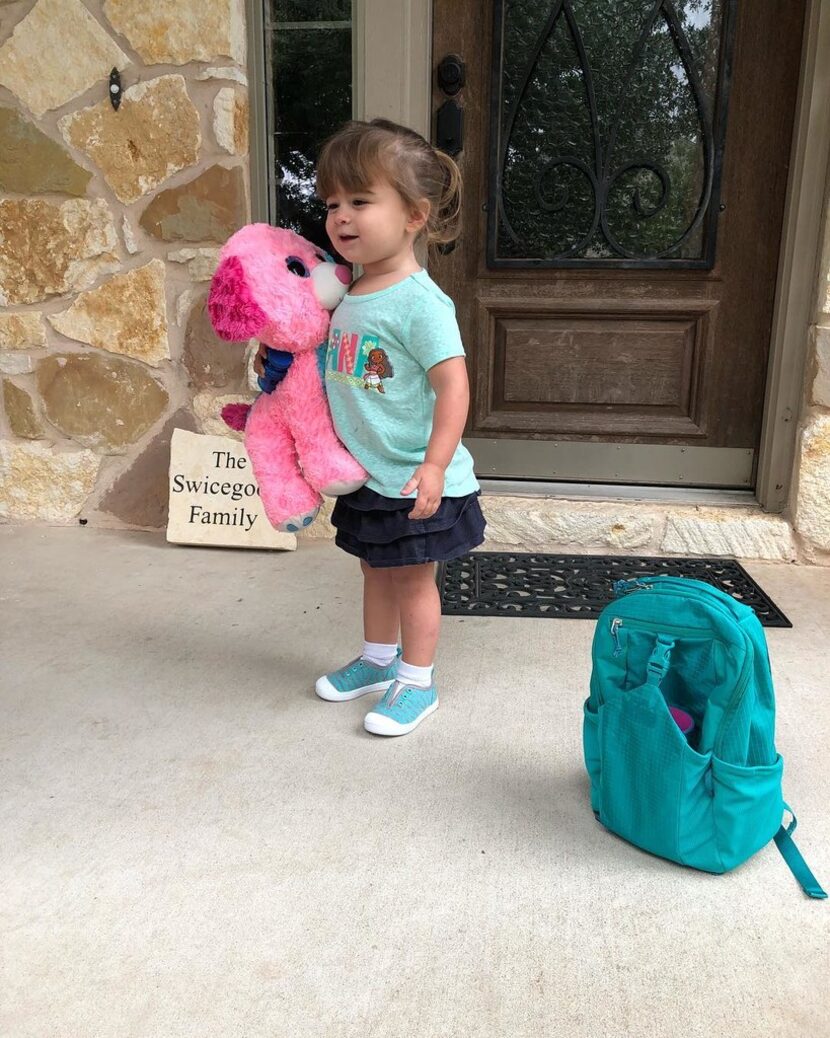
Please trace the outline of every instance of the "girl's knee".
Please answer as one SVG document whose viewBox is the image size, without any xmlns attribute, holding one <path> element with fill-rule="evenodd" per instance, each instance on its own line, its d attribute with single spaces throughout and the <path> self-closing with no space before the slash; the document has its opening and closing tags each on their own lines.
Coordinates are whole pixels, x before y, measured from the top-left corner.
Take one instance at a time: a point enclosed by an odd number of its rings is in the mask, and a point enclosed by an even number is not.
<svg viewBox="0 0 830 1038">
<path fill-rule="evenodd" d="M 435 581 L 435 570 L 433 562 L 424 564 L 397 567 L 390 571 L 396 584 L 404 586 L 418 585 Z"/>
</svg>

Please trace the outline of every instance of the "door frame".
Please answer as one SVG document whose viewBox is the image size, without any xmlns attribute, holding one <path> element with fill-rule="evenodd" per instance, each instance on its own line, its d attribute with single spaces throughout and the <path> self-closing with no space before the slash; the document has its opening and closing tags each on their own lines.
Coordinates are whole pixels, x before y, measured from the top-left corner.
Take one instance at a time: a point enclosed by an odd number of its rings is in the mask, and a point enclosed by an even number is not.
<svg viewBox="0 0 830 1038">
<path fill-rule="evenodd" d="M 793 483 L 800 420 L 806 403 L 805 383 L 810 327 L 815 318 L 815 303 L 821 252 L 826 187 L 830 162 L 830 54 L 830 6 L 822 0 L 809 0 L 805 21 L 800 78 L 797 100 L 776 288 L 756 491 L 756 497 L 765 512 L 782 512 L 786 508 Z"/>
<path fill-rule="evenodd" d="M 813 321 L 830 151 L 830 53 L 830 5 L 820 0 L 808 0 L 778 269 L 755 497 L 765 512 L 784 512 L 792 486 L 797 438 L 805 397 L 805 379 L 809 340 L 808 328 Z M 430 138 L 432 131 L 431 98 L 432 66 L 432 0 L 354 0 L 353 62 L 355 118 L 382 116 L 407 124 Z M 269 222 L 271 209 L 268 171 L 273 163 L 272 132 L 268 107 L 265 51 L 264 0 L 246 0 L 250 110 L 250 180 L 252 220 Z M 370 52 L 374 57 L 370 64 L 363 57 Z"/>
</svg>

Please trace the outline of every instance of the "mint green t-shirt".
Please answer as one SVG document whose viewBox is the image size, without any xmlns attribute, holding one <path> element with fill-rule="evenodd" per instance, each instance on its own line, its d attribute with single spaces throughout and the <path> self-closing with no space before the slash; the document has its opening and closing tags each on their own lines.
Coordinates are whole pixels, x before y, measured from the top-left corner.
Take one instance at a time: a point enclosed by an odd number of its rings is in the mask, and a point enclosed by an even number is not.
<svg viewBox="0 0 830 1038">
<path fill-rule="evenodd" d="M 401 491 L 419 465 L 423 463 L 432 427 L 435 396 L 426 372 L 441 360 L 464 355 L 453 302 L 437 286 L 423 269 L 386 288 L 366 295 L 346 295 L 332 315 L 325 369 L 326 389 L 335 428 L 343 444 L 371 475 L 366 486 L 387 498 L 403 498 Z M 479 490 L 470 453 L 460 443 L 445 473 L 444 496 L 459 497 Z"/>
</svg>

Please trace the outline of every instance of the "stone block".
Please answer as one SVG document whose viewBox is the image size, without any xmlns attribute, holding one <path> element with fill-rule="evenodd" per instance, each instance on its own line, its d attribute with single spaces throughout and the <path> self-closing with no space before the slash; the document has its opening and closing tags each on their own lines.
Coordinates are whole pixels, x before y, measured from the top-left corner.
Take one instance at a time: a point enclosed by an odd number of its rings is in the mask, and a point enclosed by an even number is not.
<svg viewBox="0 0 830 1038">
<path fill-rule="evenodd" d="M 6 87 L 38 117 L 65 104 L 99 82 L 105 83 L 113 66 L 123 70 L 131 61 L 79 0 L 39 0 L 32 9 L 16 26 L 11 36 L 0 48 L 0 84 Z"/>
<path fill-rule="evenodd" d="M 113 277 L 96 289 L 81 294 L 69 309 L 48 318 L 54 328 L 67 337 L 111 352 L 132 357 L 154 366 L 170 358 L 165 293 L 165 265 L 162 260 L 154 259 L 144 266 Z"/>
<path fill-rule="evenodd" d="M 43 426 L 36 412 L 33 400 L 29 393 L 6 378 L 3 382 L 3 389 L 4 407 L 11 431 L 17 436 L 26 439 L 36 440 L 44 438 L 44 431 Z"/>
<path fill-rule="evenodd" d="M 816 372 L 812 387 L 811 399 L 814 404 L 823 407 L 830 408 L 830 326 L 818 326 L 815 331 L 815 342 Z"/>
<path fill-rule="evenodd" d="M 152 4 L 143 0 L 105 0 L 104 13 L 116 31 L 124 35 L 146 64 L 171 64 L 182 65 L 197 61 L 210 61 L 220 57 L 229 57 L 243 65 L 245 58 L 244 12 L 241 0 L 153 0 Z"/>
<path fill-rule="evenodd" d="M 48 420 L 65 435 L 88 447 L 107 453 L 123 453 L 129 444 L 137 441 L 164 414 L 168 401 L 168 392 L 139 364 L 113 357 L 79 354 L 57 354 L 41 360 L 37 367 L 37 382 Z"/>
<path fill-rule="evenodd" d="M 213 241 L 223 244 L 232 234 L 246 223 L 247 213 L 243 173 L 240 167 L 228 169 L 215 164 L 193 180 L 181 186 L 160 192 L 146 208 L 140 219 L 140 225 L 153 237 L 166 241 L 185 241 L 192 242 Z"/>
<path fill-rule="evenodd" d="M 658 520 L 652 513 L 621 505 L 612 505 L 604 509 L 567 501 L 491 495 L 486 497 L 487 544 L 520 547 L 524 550 L 560 550 L 568 547 L 577 552 L 581 549 L 604 549 L 623 552 L 649 545 L 657 534 Z"/>
<path fill-rule="evenodd" d="M 99 503 L 98 509 L 115 516 L 124 522 L 137 527 L 159 529 L 166 526 L 168 515 L 170 447 L 173 431 L 178 428 L 195 432 L 194 418 L 187 409 L 183 408 L 174 413 L 125 471 L 121 473 Z"/>
<path fill-rule="evenodd" d="M 168 259 L 174 262 L 186 264 L 190 279 L 194 281 L 210 281 L 218 265 L 220 249 L 219 247 L 203 247 L 201 248 L 185 248 L 173 251 L 168 254 Z"/>
<path fill-rule="evenodd" d="M 241 69 L 233 67 L 211 67 L 199 73 L 196 77 L 197 80 L 224 79 L 236 82 L 243 86 L 247 87 L 248 83 L 247 75 Z"/>
<path fill-rule="evenodd" d="M 46 342 L 45 327 L 41 313 L 34 312 L 0 314 L 0 350 L 26 350 L 45 346 Z"/>
<path fill-rule="evenodd" d="M 77 516 L 94 489 L 102 458 L 91 451 L 58 452 L 41 444 L 19 444 L 8 441 L 0 441 L 0 517 L 12 520 L 28 520 L 67 521 Z"/>
<path fill-rule="evenodd" d="M 33 370 L 33 362 L 31 357 L 18 351 L 5 353 L 0 351 L 0 373 L 16 375 L 28 373 Z"/>
<path fill-rule="evenodd" d="M 245 95 L 230 86 L 219 90 L 214 101 L 214 135 L 220 147 L 231 155 L 244 155 L 248 153 L 248 138 L 249 116 L 248 102 Z"/>
<path fill-rule="evenodd" d="M 62 118 L 58 125 L 67 142 L 87 155 L 101 170 L 106 181 L 121 202 L 129 204 L 144 196 L 177 172 L 195 164 L 198 160 L 201 138 L 198 113 L 187 93 L 184 77 L 173 73 L 143 82 L 124 90 L 120 107 L 116 113 L 108 99 Z"/>
<path fill-rule="evenodd" d="M 60 204 L 38 199 L 0 200 L 0 306 L 40 302 L 53 295 L 75 292 L 88 288 L 100 277 L 119 269 L 120 263 L 116 255 L 117 239 L 110 210 L 102 199 L 92 201 L 73 199 Z"/>
<path fill-rule="evenodd" d="M 716 556 L 762 559 L 780 561 L 792 561 L 796 555 L 790 527 L 783 517 L 741 508 L 729 509 L 702 508 L 692 511 L 678 511 L 669 514 L 660 551 L 677 555 Z"/>
<path fill-rule="evenodd" d="M 801 456 L 795 514 L 795 526 L 799 534 L 809 543 L 810 553 L 815 549 L 830 553 L 830 415 L 815 415 L 804 431 L 801 440 Z"/>
<path fill-rule="evenodd" d="M 53 192 L 83 197 L 92 174 L 78 165 L 60 144 L 50 138 L 13 109 L 0 107 L 0 191 L 14 192 L 28 195 Z"/>
<path fill-rule="evenodd" d="M 243 384 L 245 377 L 245 350 L 242 344 L 223 341 L 214 332 L 206 309 L 207 297 L 206 292 L 192 307 L 185 332 L 183 361 L 194 386 L 201 390 L 210 386 L 220 388 Z"/>
</svg>

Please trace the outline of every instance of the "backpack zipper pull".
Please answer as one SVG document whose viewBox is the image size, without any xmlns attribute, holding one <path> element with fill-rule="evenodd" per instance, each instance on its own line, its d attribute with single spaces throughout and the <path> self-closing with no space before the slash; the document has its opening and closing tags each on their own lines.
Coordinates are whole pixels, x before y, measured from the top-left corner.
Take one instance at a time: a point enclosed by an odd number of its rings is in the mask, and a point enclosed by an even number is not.
<svg viewBox="0 0 830 1038">
<path fill-rule="evenodd" d="M 622 647 L 619 635 L 619 629 L 622 625 L 623 621 L 619 618 L 613 618 L 611 625 L 611 634 L 614 640 L 615 646 L 613 653 L 613 657 L 617 657 L 621 655 L 622 651 Z"/>
<path fill-rule="evenodd" d="M 616 596 L 618 596 L 640 590 L 651 590 L 653 585 L 645 582 L 639 578 L 627 580 L 618 580 L 613 583 L 613 590 Z"/>
</svg>

